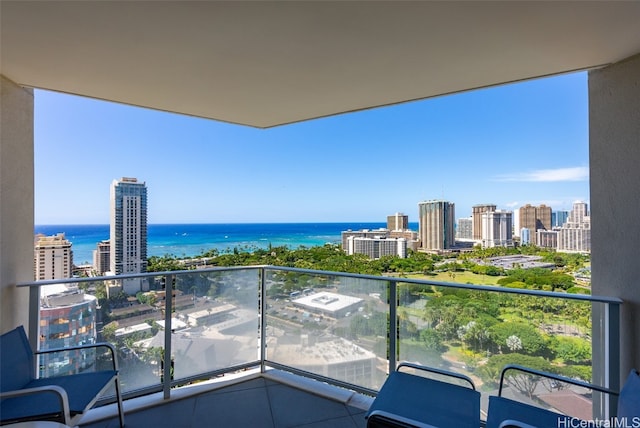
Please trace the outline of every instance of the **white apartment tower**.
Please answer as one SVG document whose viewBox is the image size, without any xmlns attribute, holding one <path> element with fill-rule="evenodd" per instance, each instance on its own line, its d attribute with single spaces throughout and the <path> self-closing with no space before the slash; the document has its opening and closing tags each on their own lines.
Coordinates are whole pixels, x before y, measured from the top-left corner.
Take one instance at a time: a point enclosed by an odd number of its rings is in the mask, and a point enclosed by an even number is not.
<svg viewBox="0 0 640 428">
<path fill-rule="evenodd" d="M 456 233 L 456 239 L 462 241 L 473 241 L 473 217 L 469 217 L 467 218 L 459 218 L 458 221 Z"/>
<path fill-rule="evenodd" d="M 439 200 L 419 202 L 419 234 L 421 249 L 427 251 L 451 249 L 455 246 L 455 204 L 447 201 Z"/>
<path fill-rule="evenodd" d="M 37 280 L 43 280 L 72 278 L 73 268 L 72 243 L 66 239 L 63 232 L 53 236 L 37 235 L 34 248 L 34 278 Z"/>
<path fill-rule="evenodd" d="M 573 204 L 573 208 L 565 224 L 559 230 L 557 250 L 561 252 L 568 252 L 589 253 L 591 250 L 591 239 L 590 218 L 587 207 L 585 202 L 578 201 Z"/>
<path fill-rule="evenodd" d="M 146 272 L 147 264 L 147 189 L 144 182 L 140 182 L 135 178 L 125 178 L 112 181 L 110 199 L 111 204 L 110 227 L 110 270 L 114 275 Z M 129 294 L 134 294 L 140 290 L 139 281 L 125 281 L 124 291 Z"/>
<path fill-rule="evenodd" d="M 496 210 L 494 211 L 482 213 L 482 248 L 501 247 L 508 247 L 513 246 L 513 213 L 509 211 Z"/>
</svg>

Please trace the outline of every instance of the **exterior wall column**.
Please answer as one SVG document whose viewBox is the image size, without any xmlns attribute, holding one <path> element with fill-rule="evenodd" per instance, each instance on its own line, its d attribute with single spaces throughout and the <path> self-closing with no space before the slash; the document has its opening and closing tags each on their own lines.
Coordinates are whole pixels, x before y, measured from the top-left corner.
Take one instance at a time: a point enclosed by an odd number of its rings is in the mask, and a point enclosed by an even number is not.
<svg viewBox="0 0 640 428">
<path fill-rule="evenodd" d="M 638 246 L 640 242 L 640 54 L 589 73 L 589 108 L 591 227 L 592 294 L 619 297 L 624 301 L 621 311 L 620 377 L 623 383 L 631 368 L 640 369 L 640 262 L 638 258 Z M 595 350 L 604 348 L 601 335 L 594 329 L 594 369 L 599 363 Z M 594 321 L 598 314 L 594 310 Z"/>
<path fill-rule="evenodd" d="M 15 284 L 19 282 L 33 281 L 34 247 L 34 106 L 33 90 L 19 86 L 4 76 L 0 76 L 0 331 L 4 332 L 23 324 L 28 332 L 29 296 L 29 289 L 16 289 Z"/>
</svg>

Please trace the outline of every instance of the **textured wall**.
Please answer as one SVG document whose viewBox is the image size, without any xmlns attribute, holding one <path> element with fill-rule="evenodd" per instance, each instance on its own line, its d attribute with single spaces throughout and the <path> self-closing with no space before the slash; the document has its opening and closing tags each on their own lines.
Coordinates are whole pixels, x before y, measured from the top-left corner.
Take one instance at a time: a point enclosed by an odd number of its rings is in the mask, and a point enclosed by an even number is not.
<svg viewBox="0 0 640 428">
<path fill-rule="evenodd" d="M 638 256 L 640 240 L 640 55 L 636 55 L 623 61 L 589 73 L 590 159 L 590 169 L 592 236 L 592 284 L 593 294 L 615 296 L 623 299 L 621 322 L 621 372 L 623 381 L 631 367 L 640 368 L 640 260 Z"/>
<path fill-rule="evenodd" d="M 32 91 L 18 86 L 3 76 L 0 76 L 0 310 L 0 331 L 7 331 L 20 324 L 28 326 L 28 289 L 17 290 L 15 286 L 16 282 L 33 281 L 33 265 L 34 249 L 33 245 L 34 217 L 34 154 L 33 109 L 34 103 Z"/>
</svg>

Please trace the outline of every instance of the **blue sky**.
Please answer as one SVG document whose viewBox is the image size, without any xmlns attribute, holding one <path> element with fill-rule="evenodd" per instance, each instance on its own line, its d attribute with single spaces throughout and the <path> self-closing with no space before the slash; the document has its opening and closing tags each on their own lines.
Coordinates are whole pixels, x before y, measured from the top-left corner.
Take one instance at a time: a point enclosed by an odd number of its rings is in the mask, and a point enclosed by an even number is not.
<svg viewBox="0 0 640 428">
<path fill-rule="evenodd" d="M 589 201 L 587 75 L 583 72 L 535 80 L 303 122 L 264 130 L 39 90 L 35 90 L 35 224 L 107 224 L 109 220 L 109 188 L 113 179 L 128 176 L 147 182 L 150 223 L 336 222 L 385 222 L 387 215 L 402 211 L 416 223 L 419 201 L 442 198 L 456 203 L 456 218 L 470 216 L 472 204 L 493 203 L 500 209 L 512 210 L 528 203 L 549 205 L 555 210 L 570 210 L 573 200 Z"/>
</svg>

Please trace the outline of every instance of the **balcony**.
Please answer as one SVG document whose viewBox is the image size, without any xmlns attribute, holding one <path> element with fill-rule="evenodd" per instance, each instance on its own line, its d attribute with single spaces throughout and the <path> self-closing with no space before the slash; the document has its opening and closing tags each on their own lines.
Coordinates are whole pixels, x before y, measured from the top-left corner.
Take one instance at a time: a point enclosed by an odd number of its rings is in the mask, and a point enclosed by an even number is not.
<svg viewBox="0 0 640 428">
<path fill-rule="evenodd" d="M 202 426 L 206 415 L 216 415 L 212 422 L 229 421 L 225 426 L 252 426 L 251 420 L 267 421 L 259 426 L 364 426 L 364 411 L 398 361 L 410 361 L 463 373 L 473 378 L 482 393 L 484 413 L 488 396 L 496 393 L 497 372 L 504 364 L 527 362 L 615 390 L 619 388 L 620 299 L 614 298 L 331 272 L 269 266 L 254 266 L 22 283 L 17 286 L 30 288 L 30 321 L 32 346 L 46 347 L 49 341 L 111 341 L 118 349 L 128 426 L 146 426 L 151 419 L 175 426 Z M 610 416 L 616 399 L 530 379 L 521 379 L 508 387 L 510 397 L 559 409 L 558 397 L 571 395 L 573 404 L 562 410 L 575 416 Z M 41 374 L 67 370 L 92 370 L 86 356 L 70 355 L 54 361 L 40 361 Z M 91 411 L 82 422 L 83 427 L 108 427 L 117 423 L 107 396 L 100 407 Z M 55 286 L 75 290 L 74 298 L 56 292 Z M 40 308 L 45 295 L 50 308 Z M 131 290 L 145 290 L 132 299 Z"/>
</svg>

